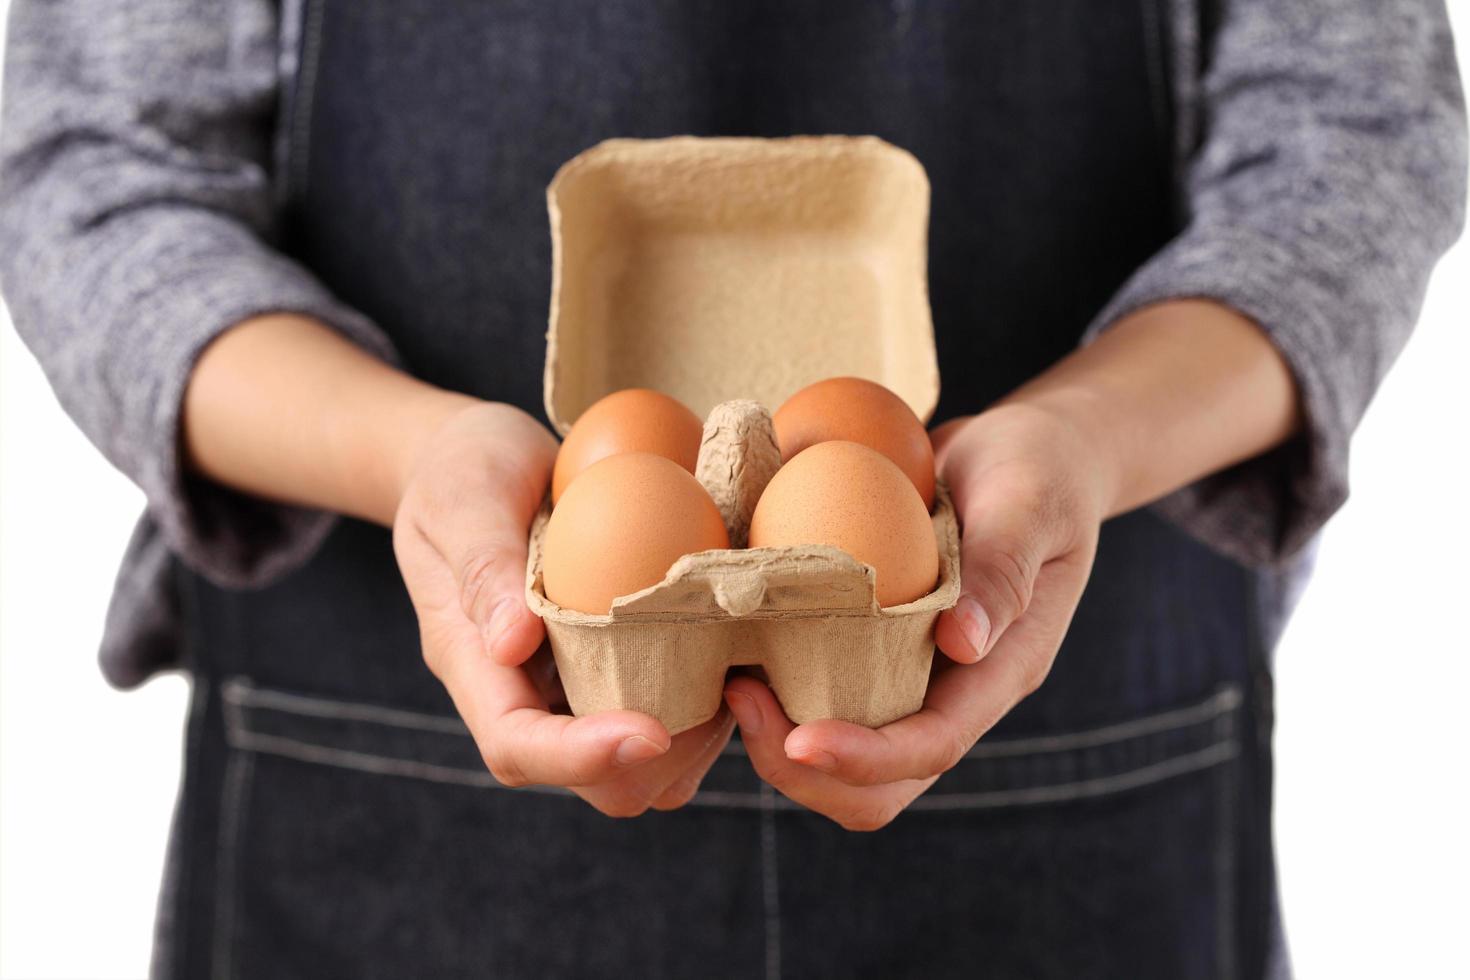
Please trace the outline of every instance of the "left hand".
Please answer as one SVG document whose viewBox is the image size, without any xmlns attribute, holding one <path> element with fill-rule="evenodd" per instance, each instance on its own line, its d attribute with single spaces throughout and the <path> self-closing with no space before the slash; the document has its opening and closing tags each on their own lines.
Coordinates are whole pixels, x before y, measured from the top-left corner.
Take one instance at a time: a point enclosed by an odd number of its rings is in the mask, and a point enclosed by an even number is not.
<svg viewBox="0 0 1470 980">
<path fill-rule="evenodd" d="M 885 826 L 966 754 L 977 740 L 1046 678 L 1088 579 L 1113 477 L 1094 440 L 1061 414 L 1024 403 L 1008 403 L 976 416 L 950 422 L 933 432 L 937 466 L 949 486 L 962 530 L 962 594 L 955 608 L 940 616 L 935 641 L 949 659 L 938 659 L 922 710 L 876 730 L 832 719 L 794 726 L 766 685 L 751 677 L 737 677 L 727 685 L 725 697 L 738 721 L 748 754 L 760 775 L 781 793 L 852 830 L 875 830 Z"/>
</svg>

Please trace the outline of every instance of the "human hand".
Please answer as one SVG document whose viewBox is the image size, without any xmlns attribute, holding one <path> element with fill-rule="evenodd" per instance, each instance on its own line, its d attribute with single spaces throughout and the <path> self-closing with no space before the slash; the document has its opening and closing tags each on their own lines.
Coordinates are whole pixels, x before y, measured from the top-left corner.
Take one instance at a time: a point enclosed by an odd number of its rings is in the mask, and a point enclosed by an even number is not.
<svg viewBox="0 0 1470 980">
<path fill-rule="evenodd" d="M 728 683 L 725 698 L 738 720 L 746 749 L 759 775 L 785 795 L 851 830 L 874 830 L 885 826 L 963 757 L 973 744 L 1018 702 L 1037 689 L 1047 675 L 1089 576 L 1100 524 L 1107 511 L 1112 475 L 1096 444 L 1062 414 L 1016 402 L 946 424 L 935 431 L 936 464 L 950 489 L 962 530 L 962 594 L 955 608 L 944 613 L 936 626 L 936 644 L 948 659 L 938 659 L 922 710 L 877 730 L 830 719 L 794 726 L 766 685 L 749 676 Z"/>
<path fill-rule="evenodd" d="M 393 525 L 395 553 L 419 621 L 424 662 L 447 689 L 495 778 L 506 785 L 563 785 L 608 816 L 636 816 L 649 808 L 672 809 L 686 804 L 730 736 L 734 722 L 726 710 L 707 723 L 671 738 L 664 726 L 650 716 L 632 711 L 609 711 L 578 718 L 552 711 L 558 700 L 547 658 L 533 658 L 545 637 L 543 623 L 527 608 L 524 599 L 528 528 L 545 493 L 557 447 L 556 439 L 526 413 L 504 404 L 474 403 L 451 414 L 412 460 Z"/>
</svg>

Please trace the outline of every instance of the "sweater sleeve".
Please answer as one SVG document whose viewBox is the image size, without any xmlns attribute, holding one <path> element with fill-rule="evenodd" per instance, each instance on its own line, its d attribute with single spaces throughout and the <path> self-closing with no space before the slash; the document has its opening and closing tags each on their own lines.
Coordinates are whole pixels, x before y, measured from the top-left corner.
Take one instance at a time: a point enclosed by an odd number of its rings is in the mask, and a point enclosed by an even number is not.
<svg viewBox="0 0 1470 980">
<path fill-rule="evenodd" d="M 243 319 L 265 312 L 292 312 L 314 317 L 386 360 L 395 357 L 387 337 L 366 318 L 336 300 L 320 282 L 270 246 L 275 233 L 269 169 L 272 124 L 279 92 L 277 3 L 267 0 L 131 0 L 15 0 L 11 8 L 0 136 L 0 283 L 17 329 L 44 369 L 63 407 L 110 461 L 141 487 L 163 539 L 185 562 L 224 585 L 260 584 L 306 559 L 329 528 L 327 514 L 263 502 L 185 474 L 179 435 L 182 396 L 195 361 L 214 337 Z"/>
<path fill-rule="evenodd" d="M 1430 271 L 1461 229 L 1465 205 L 1466 141 L 1464 106 L 1447 15 L 1441 0 L 1226 0 L 1205 46 L 1203 77 L 1198 81 L 1200 136 L 1184 173 L 1187 223 L 1180 234 L 1131 278 L 1089 327 L 1085 341 L 1139 307 L 1173 298 L 1209 298 L 1231 307 L 1255 321 L 1278 348 L 1294 374 L 1304 415 L 1304 433 L 1285 447 L 1184 488 L 1156 504 L 1158 511 L 1213 547 L 1252 565 L 1281 564 L 1300 551 L 1347 498 L 1349 438 L 1415 323 Z"/>
</svg>

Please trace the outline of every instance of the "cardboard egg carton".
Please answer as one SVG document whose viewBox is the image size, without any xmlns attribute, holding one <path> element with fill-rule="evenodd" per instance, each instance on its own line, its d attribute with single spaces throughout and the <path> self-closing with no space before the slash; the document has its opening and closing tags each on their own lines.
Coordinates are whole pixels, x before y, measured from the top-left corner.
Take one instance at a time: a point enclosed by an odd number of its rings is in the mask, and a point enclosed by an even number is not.
<svg viewBox="0 0 1470 980">
<path fill-rule="evenodd" d="M 684 556 L 657 585 L 615 600 L 608 616 L 561 609 L 544 596 L 540 549 L 550 508 L 546 503 L 532 528 L 527 584 L 529 606 L 543 618 L 570 706 L 577 715 L 618 708 L 648 712 L 676 734 L 717 714 L 727 671 L 733 666 L 761 666 L 787 714 L 798 723 L 830 717 L 878 727 L 921 707 L 932 664 L 934 620 L 959 597 L 958 522 L 942 485 L 932 515 L 941 573 L 934 592 L 911 603 L 881 609 L 874 598 L 874 570 L 831 546 L 744 549 L 754 505 L 781 461 L 768 411 L 807 384 L 840 374 L 870 378 L 894 390 L 926 421 L 937 402 L 939 381 L 926 287 L 927 179 L 914 157 L 875 138 L 681 139 L 605 141 L 561 168 L 547 191 L 553 246 L 553 285 L 545 382 L 547 416 L 564 435 L 581 411 L 612 390 L 652 387 L 678 398 L 706 420 L 696 475 L 720 508 L 734 548 Z"/>
</svg>

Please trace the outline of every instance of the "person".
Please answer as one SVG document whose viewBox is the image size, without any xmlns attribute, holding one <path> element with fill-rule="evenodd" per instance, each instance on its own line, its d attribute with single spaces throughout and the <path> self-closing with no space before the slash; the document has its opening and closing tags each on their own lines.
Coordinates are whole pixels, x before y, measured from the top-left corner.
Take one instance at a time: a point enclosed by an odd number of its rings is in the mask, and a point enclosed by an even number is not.
<svg viewBox="0 0 1470 980">
<path fill-rule="evenodd" d="M 1317 531 L 1346 497 L 1349 436 L 1412 326 L 1432 264 L 1458 233 L 1465 205 L 1465 118 L 1446 11 L 1438 0 L 1066 0 L 1060 4 L 662 0 L 409 4 L 379 0 L 138 0 L 125 4 L 14 0 L 5 70 L 0 275 L 15 323 L 78 425 L 148 496 L 108 613 L 101 666 L 121 688 L 173 667 L 193 677 L 184 776 L 159 908 L 156 976 L 859 976 L 1256 977 L 1285 975 L 1270 837 L 1271 650 L 1306 570 Z M 732 677 L 720 716 L 675 738 L 639 713 L 566 714 L 522 588 L 527 532 L 557 450 L 539 409 L 549 263 L 544 188 L 558 165 L 603 138 L 871 132 L 915 153 L 933 182 L 929 280 L 944 385 L 933 439 L 962 523 L 963 597 L 936 627 L 940 655 L 923 711 L 875 731 L 830 721 L 794 727 L 759 679 Z"/>
</svg>

